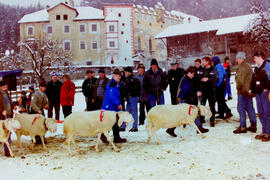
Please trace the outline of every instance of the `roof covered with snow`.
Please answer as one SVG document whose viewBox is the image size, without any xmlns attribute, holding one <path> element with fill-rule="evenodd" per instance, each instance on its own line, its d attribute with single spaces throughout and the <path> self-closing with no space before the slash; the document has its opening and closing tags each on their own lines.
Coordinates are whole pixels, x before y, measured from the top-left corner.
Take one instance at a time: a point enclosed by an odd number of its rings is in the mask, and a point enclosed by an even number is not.
<svg viewBox="0 0 270 180">
<path fill-rule="evenodd" d="M 74 7 L 74 11 L 75 9 L 78 13 L 77 17 L 74 18 L 74 20 L 83 20 L 100 19 L 104 19 L 103 12 L 102 10 L 96 8 L 90 7 Z M 45 9 L 29 14 L 26 15 L 21 18 L 18 23 L 23 23 L 40 22 L 49 22 L 49 15 L 48 11 L 54 8 L 55 6 L 49 9 Z M 58 3 L 56 6 L 59 5 Z"/>
<path fill-rule="evenodd" d="M 205 32 L 213 31 L 217 31 L 216 35 L 221 35 L 244 31 L 244 29 L 248 24 L 250 21 L 256 17 L 256 14 L 249 14 L 251 15 L 246 15 L 227 18 L 211 20 L 199 22 L 190 23 L 186 23 L 177 25 L 170 26 L 156 36 L 155 38 L 164 38 L 168 37 L 185 35 L 189 34 Z"/>
</svg>

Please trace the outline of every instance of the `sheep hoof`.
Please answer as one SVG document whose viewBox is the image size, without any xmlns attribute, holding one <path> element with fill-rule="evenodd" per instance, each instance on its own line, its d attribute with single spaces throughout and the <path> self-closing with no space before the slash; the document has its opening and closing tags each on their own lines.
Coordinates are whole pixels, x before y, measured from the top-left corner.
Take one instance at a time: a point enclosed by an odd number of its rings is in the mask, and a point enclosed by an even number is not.
<svg viewBox="0 0 270 180">
<path fill-rule="evenodd" d="M 202 136 L 203 139 L 207 137 L 206 136 Z"/>
<path fill-rule="evenodd" d="M 147 140 L 147 144 L 149 144 L 151 139 L 149 137 Z"/>
<path fill-rule="evenodd" d="M 159 145 L 162 143 L 158 141 L 156 142 L 158 146 Z"/>
</svg>

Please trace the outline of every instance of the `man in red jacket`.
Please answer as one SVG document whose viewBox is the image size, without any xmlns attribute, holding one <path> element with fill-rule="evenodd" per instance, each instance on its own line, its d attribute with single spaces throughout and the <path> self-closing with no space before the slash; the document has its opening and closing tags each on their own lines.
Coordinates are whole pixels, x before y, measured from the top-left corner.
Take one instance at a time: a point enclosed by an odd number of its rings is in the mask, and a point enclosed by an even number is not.
<svg viewBox="0 0 270 180">
<path fill-rule="evenodd" d="M 70 79 L 69 75 L 63 75 L 62 78 L 64 82 L 61 88 L 60 99 L 60 103 L 61 103 L 64 116 L 64 118 L 65 118 L 72 113 L 72 107 L 74 104 L 75 86 L 75 85 Z"/>
</svg>

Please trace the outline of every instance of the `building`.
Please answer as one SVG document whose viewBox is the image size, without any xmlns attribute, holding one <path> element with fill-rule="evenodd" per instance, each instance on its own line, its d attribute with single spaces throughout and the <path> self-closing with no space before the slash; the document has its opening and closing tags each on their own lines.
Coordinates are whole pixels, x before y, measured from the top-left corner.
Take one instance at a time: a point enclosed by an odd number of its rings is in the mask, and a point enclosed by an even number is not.
<svg viewBox="0 0 270 180">
<path fill-rule="evenodd" d="M 129 4 L 105 4 L 102 10 L 91 7 L 73 7 L 73 1 L 63 1 L 40 11 L 25 15 L 19 22 L 20 26 L 20 40 L 24 42 L 33 40 L 37 40 L 42 42 L 46 40 L 57 40 L 65 50 L 71 50 L 73 57 L 72 61 L 76 64 L 86 64 L 101 65 L 105 64 L 112 65 L 131 65 L 140 61 L 145 62 L 152 58 L 156 58 L 160 61 L 165 61 L 167 57 L 167 51 L 163 40 L 155 39 L 155 36 L 167 27 L 174 24 L 179 24 L 195 22 L 200 20 L 199 18 L 176 11 L 166 11 L 161 3 L 157 3 L 154 8 L 139 5 Z"/>
<path fill-rule="evenodd" d="M 244 51 L 250 55 L 249 60 L 252 61 L 251 55 L 253 55 L 255 44 L 246 39 L 243 34 L 244 30 L 248 26 L 249 22 L 253 20 L 256 16 L 256 14 L 249 14 L 251 15 L 246 15 L 227 18 L 211 20 L 185 24 L 174 25 L 169 27 L 157 35 L 155 38 L 167 40 L 166 41 L 168 59 L 172 58 L 176 59 L 180 59 L 184 63 L 186 67 L 193 63 L 196 58 L 201 58 L 206 55 L 211 55 L 209 56 L 218 55 L 222 60 L 225 56 L 229 56 L 232 60 L 234 62 L 237 51 Z"/>
</svg>

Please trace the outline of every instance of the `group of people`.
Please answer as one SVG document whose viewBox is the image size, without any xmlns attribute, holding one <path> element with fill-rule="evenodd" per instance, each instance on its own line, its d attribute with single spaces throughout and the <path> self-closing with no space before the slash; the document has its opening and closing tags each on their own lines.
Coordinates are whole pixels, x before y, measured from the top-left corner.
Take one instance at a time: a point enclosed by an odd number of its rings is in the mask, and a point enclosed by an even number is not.
<svg viewBox="0 0 270 180">
<path fill-rule="evenodd" d="M 226 57 L 223 65 L 217 55 L 212 58 L 206 56 L 201 59 L 196 59 L 193 66 L 191 66 L 185 70 L 179 66 L 177 61 L 171 62 L 171 68 L 167 73 L 160 68 L 156 59 L 151 60 L 150 68 L 146 71 L 144 64 L 139 64 L 137 67 L 138 74 L 134 75 L 132 67 L 125 67 L 123 71 L 116 69 L 113 71 L 111 79 L 107 78 L 104 69 L 99 69 L 97 79 L 94 72 L 90 70 L 86 72 L 87 77 L 82 84 L 82 91 L 85 98 L 86 106 L 85 110 L 89 111 L 102 109 L 105 110 L 118 111 L 125 110 L 133 114 L 134 122 L 129 132 L 138 132 L 138 125 L 144 125 L 146 114 L 152 107 L 164 104 L 165 100 L 164 95 L 164 91 L 169 87 L 171 98 L 171 104 L 186 103 L 194 105 L 204 105 L 208 102 L 212 115 L 210 118 L 210 126 L 215 127 L 215 118 L 222 119 L 228 119 L 232 117 L 232 113 L 226 102 L 226 97 L 228 94 L 228 100 L 232 99 L 230 84 L 230 78 L 231 72 L 230 63 L 230 59 Z M 254 55 L 254 61 L 257 66 L 253 72 L 249 64 L 245 62 L 246 56 L 244 52 L 239 52 L 236 57 L 236 61 L 238 65 L 235 69 L 236 73 L 235 77 L 238 100 L 237 107 L 240 117 L 240 126 L 232 133 L 245 133 L 248 131 L 256 133 L 257 129 L 256 114 L 253 106 L 252 97 L 256 96 L 257 105 L 257 109 L 262 126 L 262 134 L 256 135 L 255 138 L 264 141 L 270 141 L 270 78 L 270 60 L 265 60 L 263 52 L 256 52 Z M 39 84 L 39 88 L 35 93 L 33 88 L 30 88 L 30 97 L 26 97 L 26 93 L 23 92 L 19 104 L 22 113 L 44 114 L 44 109 L 48 109 L 48 117 L 52 118 L 54 108 L 55 112 L 55 118 L 60 124 L 59 114 L 61 105 L 65 117 L 72 113 L 72 106 L 74 105 L 75 85 L 67 74 L 62 76 L 63 83 L 58 80 L 58 73 L 53 72 L 51 81 L 47 83 L 44 81 Z M 4 81 L 0 81 L 0 113 L 1 119 L 12 117 L 12 111 L 13 105 L 7 90 L 7 85 Z M 128 140 L 120 137 L 120 131 L 126 131 L 126 124 L 124 122 L 120 128 L 116 123 L 113 127 L 114 143 L 123 143 Z M 195 122 L 201 132 L 205 133 L 210 131 L 202 126 L 205 122 L 204 117 L 198 117 Z M 173 137 L 177 136 L 174 132 L 174 128 L 170 128 L 165 131 Z M 250 120 L 250 126 L 246 127 L 246 111 Z M 104 143 L 108 143 L 106 137 L 102 134 L 101 139 Z M 5 146 L 5 156 L 10 154 Z M 217 101 L 218 109 L 216 112 L 215 105 Z"/>
</svg>

